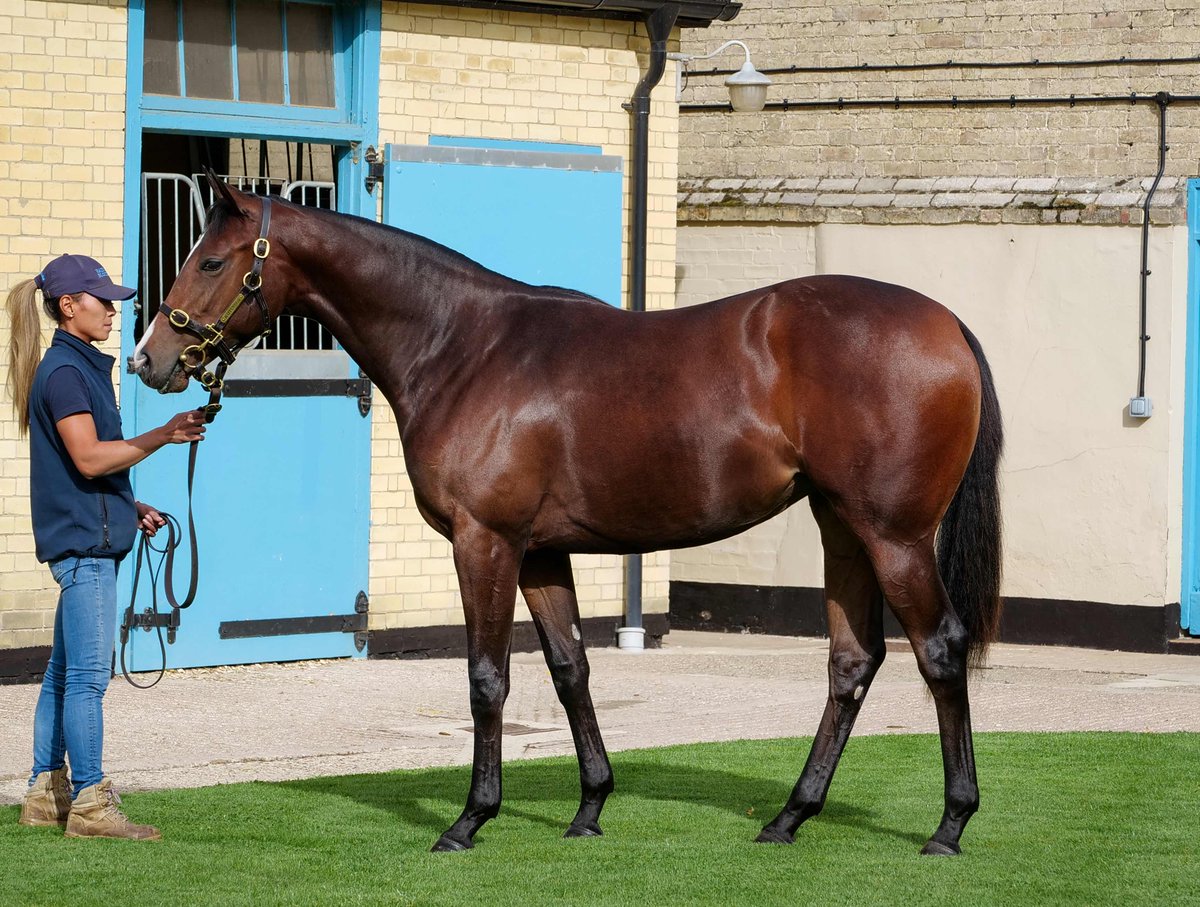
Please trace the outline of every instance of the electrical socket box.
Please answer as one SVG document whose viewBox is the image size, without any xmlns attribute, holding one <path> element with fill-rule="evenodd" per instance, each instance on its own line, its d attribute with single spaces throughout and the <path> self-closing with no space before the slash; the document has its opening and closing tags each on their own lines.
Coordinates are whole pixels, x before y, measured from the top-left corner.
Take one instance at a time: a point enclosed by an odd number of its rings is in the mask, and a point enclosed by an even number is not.
<svg viewBox="0 0 1200 907">
<path fill-rule="evenodd" d="M 1130 417 L 1138 419 L 1147 419 L 1151 417 L 1153 411 L 1153 407 L 1151 399 L 1145 396 L 1138 396 L 1130 399 L 1129 406 L 1129 413 Z"/>
</svg>

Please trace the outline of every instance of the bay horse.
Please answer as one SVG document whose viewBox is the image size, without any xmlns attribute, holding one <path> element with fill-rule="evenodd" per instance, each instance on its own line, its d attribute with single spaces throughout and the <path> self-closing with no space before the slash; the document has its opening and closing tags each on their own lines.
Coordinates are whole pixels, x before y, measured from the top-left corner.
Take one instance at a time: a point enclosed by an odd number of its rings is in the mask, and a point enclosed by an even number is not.
<svg viewBox="0 0 1200 907">
<path fill-rule="evenodd" d="M 128 363 L 149 388 L 180 392 L 218 351 L 233 353 L 285 310 L 323 323 L 380 390 L 394 410 L 415 500 L 424 519 L 451 542 L 465 615 L 475 755 L 467 806 L 432 849 L 463 850 L 500 807 L 502 711 L 509 688 L 509 656 L 517 587 L 528 603 L 556 690 L 569 721 L 580 765 L 581 801 L 566 837 L 600 835 L 599 814 L 615 783 L 592 704 L 570 556 L 574 552 L 626 554 L 704 544 L 739 533 L 807 496 L 822 536 L 830 648 L 828 700 L 808 760 L 785 807 L 757 836 L 760 842 L 792 843 L 799 824 L 818 813 L 864 697 L 885 655 L 882 613 L 885 600 L 908 636 L 937 709 L 945 780 L 943 816 L 922 853 L 953 855 L 978 802 L 967 689 L 968 671 L 995 636 L 999 617 L 1000 533 L 997 474 L 1003 432 L 992 377 L 979 343 L 951 311 L 912 290 L 851 276 L 819 276 L 793 280 L 690 308 L 633 314 L 569 289 L 526 285 L 425 238 L 367 220 L 240 193 L 209 173 L 215 200 L 205 231 Z M 258 307 L 229 305 L 231 299 L 255 290 Z"/>
</svg>

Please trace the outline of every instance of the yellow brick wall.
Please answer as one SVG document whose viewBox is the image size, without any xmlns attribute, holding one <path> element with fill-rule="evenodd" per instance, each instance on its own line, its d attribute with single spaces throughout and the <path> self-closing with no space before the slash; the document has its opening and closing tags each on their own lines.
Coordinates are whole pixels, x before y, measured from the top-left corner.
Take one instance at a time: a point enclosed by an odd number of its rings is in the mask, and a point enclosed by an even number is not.
<svg viewBox="0 0 1200 907">
<path fill-rule="evenodd" d="M 4 0 L 0 7 L 0 285 L 4 294 L 19 281 L 36 275 L 47 260 L 65 252 L 91 255 L 103 263 L 117 281 L 121 269 L 127 12 L 124 0 L 53 2 L 42 0 Z M 47 570 L 35 561 L 29 514 L 27 442 L 19 436 L 7 397 L 0 408 L 0 649 L 50 644 L 57 589 Z M 0 385 L 7 379 L 9 327 L 6 313 L 0 313 Z M 111 354 L 119 352 L 119 321 L 105 349 Z"/>
<path fill-rule="evenodd" d="M 93 255 L 118 275 L 122 252 L 126 13 L 123 2 L 6 0 L 0 11 L 0 272 L 5 288 L 38 272 L 47 259 L 66 251 Z M 605 153 L 629 158 L 630 116 L 621 106 L 631 95 L 645 61 L 646 40 L 631 23 L 384 3 L 380 142 L 425 144 L 430 134 L 600 145 Z M 393 417 L 383 401 L 374 409 L 370 578 L 373 627 L 424 626 L 463 621 L 448 544 L 427 527 L 413 505 Z M 56 591 L 48 573 L 34 558 L 28 506 L 28 450 L 6 405 L 0 416 L 0 648 L 49 644 Z M 651 133 L 647 307 L 664 308 L 673 305 L 677 119 L 668 85 L 655 92 Z M 623 581 L 620 558 L 587 556 L 574 559 L 583 616 L 620 614 Z M 648 612 L 666 611 L 669 576 L 665 553 L 645 558 L 645 607 Z M 7 318 L 0 318 L 0 349 L 7 349 Z M 624 224 L 628 234 L 630 199 L 626 190 Z M 106 351 L 118 353 L 119 328 Z M 0 355 L 0 381 L 8 362 Z"/>
<path fill-rule="evenodd" d="M 424 145 L 431 135 L 599 145 L 605 154 L 625 157 L 625 277 L 628 272 L 630 114 L 620 106 L 629 100 L 646 60 L 647 41 L 642 28 L 631 23 L 384 2 L 380 78 L 380 141 Z M 423 522 L 413 503 L 393 417 L 382 401 L 373 411 L 373 453 L 370 597 L 373 629 L 462 623 L 461 602 L 448 544 Z M 672 307 L 674 286 L 677 119 L 672 86 L 665 83 L 654 93 L 651 124 L 647 308 Z M 575 556 L 573 560 L 582 617 L 620 615 L 623 586 L 621 559 L 609 556 Z M 645 610 L 649 613 L 667 611 L 668 557 L 662 552 L 645 558 Z M 516 618 L 529 619 L 522 602 Z"/>
</svg>

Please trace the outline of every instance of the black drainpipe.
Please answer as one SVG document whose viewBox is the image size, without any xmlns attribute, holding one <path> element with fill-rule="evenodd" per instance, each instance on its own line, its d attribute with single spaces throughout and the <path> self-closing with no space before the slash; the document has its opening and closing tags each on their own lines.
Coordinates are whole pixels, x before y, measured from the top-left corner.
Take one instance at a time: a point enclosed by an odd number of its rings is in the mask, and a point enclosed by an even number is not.
<svg viewBox="0 0 1200 907">
<path fill-rule="evenodd" d="M 667 58 L 667 42 L 681 9 L 678 3 L 665 3 L 648 15 L 645 21 L 650 43 L 648 68 L 635 88 L 630 105 L 625 105 L 633 115 L 632 168 L 630 187 L 632 211 L 631 232 L 630 308 L 634 312 L 645 312 L 649 126 L 652 91 L 664 74 Z M 640 554 L 631 554 L 625 558 L 625 587 L 624 626 L 628 628 L 642 628 L 642 560 Z"/>
<path fill-rule="evenodd" d="M 1137 391 L 1137 398 L 1145 398 L 1145 379 L 1147 352 L 1147 344 L 1150 338 L 1147 332 L 1147 279 L 1151 272 L 1148 268 L 1148 253 L 1151 203 L 1165 169 L 1168 148 L 1166 137 L 1167 106 L 1172 98 L 1167 92 L 1159 92 L 1155 97 L 1159 112 L 1159 157 L 1158 170 L 1152 185 L 1144 199 L 1141 239 L 1140 304 L 1139 369 Z"/>
</svg>

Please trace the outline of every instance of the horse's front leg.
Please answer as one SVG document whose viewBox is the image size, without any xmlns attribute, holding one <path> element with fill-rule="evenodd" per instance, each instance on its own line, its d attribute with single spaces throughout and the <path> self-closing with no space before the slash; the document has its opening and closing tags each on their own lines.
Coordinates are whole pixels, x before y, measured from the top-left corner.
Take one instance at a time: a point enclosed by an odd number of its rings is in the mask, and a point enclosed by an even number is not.
<svg viewBox="0 0 1200 907">
<path fill-rule="evenodd" d="M 471 709 L 474 721 L 474 758 L 471 786 L 465 809 L 457 820 L 436 842 L 432 851 L 456 851 L 472 848 L 474 836 L 481 826 L 498 813 L 501 801 L 501 758 L 503 706 L 509 691 L 509 658 L 517 582 L 524 546 L 516 544 L 476 524 L 455 528 L 453 540 L 454 557 L 464 608 L 468 638 L 468 663 Z"/>
<path fill-rule="evenodd" d="M 598 820 L 606 799 L 613 789 L 613 774 L 602 740 L 588 686 L 590 672 L 584 646 L 569 554 L 551 550 L 527 553 L 521 568 L 519 583 L 532 615 L 558 696 L 566 712 L 574 740 L 580 767 L 581 797 L 579 809 L 564 837 L 587 837 L 602 835 Z"/>
</svg>

